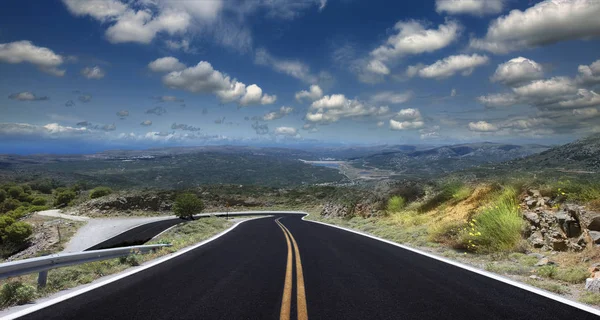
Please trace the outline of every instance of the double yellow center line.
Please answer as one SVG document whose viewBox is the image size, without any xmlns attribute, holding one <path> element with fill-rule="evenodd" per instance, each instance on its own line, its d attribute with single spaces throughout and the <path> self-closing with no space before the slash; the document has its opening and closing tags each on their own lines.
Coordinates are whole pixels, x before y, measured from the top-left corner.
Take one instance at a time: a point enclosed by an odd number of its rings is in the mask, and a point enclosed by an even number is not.
<svg viewBox="0 0 600 320">
<path fill-rule="evenodd" d="M 280 315 L 280 320 L 289 320 L 290 318 L 292 295 L 292 287 L 293 283 L 292 274 L 292 243 L 295 254 L 297 295 L 297 320 L 308 320 L 305 288 L 302 265 L 298 246 L 296 241 L 289 230 L 280 222 L 278 217 L 275 221 L 282 230 L 285 236 L 287 244 L 287 259 L 286 272 L 284 284 L 284 290 L 282 300 Z"/>
</svg>

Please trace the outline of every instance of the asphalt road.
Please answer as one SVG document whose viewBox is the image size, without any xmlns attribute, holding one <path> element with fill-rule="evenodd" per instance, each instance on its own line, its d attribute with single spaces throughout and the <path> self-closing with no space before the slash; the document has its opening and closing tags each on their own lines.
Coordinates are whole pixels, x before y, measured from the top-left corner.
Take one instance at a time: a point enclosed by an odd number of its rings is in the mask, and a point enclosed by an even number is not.
<svg viewBox="0 0 600 320">
<path fill-rule="evenodd" d="M 151 268 L 28 315 L 22 319 L 283 319 L 289 314 L 291 319 L 556 319 L 598 319 L 595 315 L 512 286 L 376 240 L 322 225 L 303 221 L 299 217 L 285 216 L 279 220 L 283 226 L 276 223 L 274 218 L 264 218 L 245 222 L 229 233 L 201 247 Z M 300 256 L 295 254 L 296 243 L 299 250 Z M 290 235 L 284 232 L 286 226 Z"/>
</svg>

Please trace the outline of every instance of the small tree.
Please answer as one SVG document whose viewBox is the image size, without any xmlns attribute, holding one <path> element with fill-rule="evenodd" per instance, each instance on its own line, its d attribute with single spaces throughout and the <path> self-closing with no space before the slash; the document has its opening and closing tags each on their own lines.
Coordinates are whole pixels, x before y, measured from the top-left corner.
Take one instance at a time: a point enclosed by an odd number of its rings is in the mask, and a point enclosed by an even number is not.
<svg viewBox="0 0 600 320">
<path fill-rule="evenodd" d="M 112 189 L 111 189 L 107 187 L 96 187 L 98 188 L 94 188 L 90 193 L 90 198 L 93 199 L 101 197 L 108 195 L 112 193 Z"/>
<path fill-rule="evenodd" d="M 193 214 L 200 213 L 204 209 L 204 205 L 201 199 L 199 199 L 196 195 L 189 193 L 185 193 L 187 194 L 182 194 L 177 197 L 174 204 L 173 209 L 175 215 L 183 219 L 192 218 Z"/>
<path fill-rule="evenodd" d="M 73 200 L 75 199 L 76 195 L 75 191 L 69 190 L 63 190 L 65 191 L 58 192 L 57 195 L 55 202 L 55 206 L 61 207 L 66 206 Z"/>
<path fill-rule="evenodd" d="M 24 193 L 24 191 L 22 187 L 17 186 L 13 186 L 8 189 L 8 193 L 12 198 L 17 199 L 18 199 L 20 194 Z"/>
<path fill-rule="evenodd" d="M 400 211 L 405 205 L 405 200 L 403 197 L 399 196 L 392 196 L 388 201 L 388 202 L 386 210 L 390 213 L 392 213 Z"/>
</svg>

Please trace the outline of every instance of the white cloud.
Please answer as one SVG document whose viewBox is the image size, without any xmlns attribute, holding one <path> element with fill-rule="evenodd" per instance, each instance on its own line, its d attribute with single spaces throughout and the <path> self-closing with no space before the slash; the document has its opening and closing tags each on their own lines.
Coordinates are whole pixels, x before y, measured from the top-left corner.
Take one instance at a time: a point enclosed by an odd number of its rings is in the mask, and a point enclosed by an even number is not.
<svg viewBox="0 0 600 320">
<path fill-rule="evenodd" d="M 95 66 L 93 67 L 86 67 L 81 70 L 81 74 L 88 79 L 101 79 L 105 76 L 105 72 L 99 66 Z"/>
<path fill-rule="evenodd" d="M 296 100 L 300 101 L 304 99 L 308 100 L 309 101 L 314 101 L 321 98 L 323 95 L 323 90 L 317 85 L 311 85 L 309 89 L 309 91 L 303 90 L 299 92 L 298 91 L 295 95 Z"/>
<path fill-rule="evenodd" d="M 536 104 L 542 104 L 554 101 L 562 97 L 576 94 L 578 91 L 576 85 L 570 78 L 564 77 L 555 77 L 545 80 L 537 80 L 525 85 L 519 87 L 513 88 L 513 91 L 520 97 Z"/>
<path fill-rule="evenodd" d="M 259 104 L 273 104 L 276 100 L 276 96 L 263 95 L 263 90 L 258 86 L 254 84 L 246 87 L 245 94 L 241 98 L 239 102 L 240 106 L 245 106 Z"/>
<path fill-rule="evenodd" d="M 517 57 L 499 65 L 498 66 L 493 76 L 490 78 L 492 82 L 499 82 L 507 85 L 512 86 L 526 82 L 543 78 L 544 74 L 542 66 L 535 61 L 522 57 Z"/>
<path fill-rule="evenodd" d="M 518 97 L 516 95 L 509 93 L 504 93 L 500 94 L 492 94 L 483 96 L 479 96 L 477 99 L 478 101 L 486 106 L 491 107 L 496 107 L 511 106 L 519 103 Z"/>
<path fill-rule="evenodd" d="M 127 6 L 120 1 L 116 0 L 63 0 L 63 2 L 71 13 L 77 16 L 83 16 L 88 15 L 100 21 L 106 21 L 109 19 L 117 17 L 124 13 L 127 9 Z"/>
<path fill-rule="evenodd" d="M 263 122 L 264 121 L 270 121 L 274 120 L 279 119 L 293 112 L 294 108 L 290 107 L 283 106 L 277 111 L 270 112 L 266 114 L 262 117 Z"/>
<path fill-rule="evenodd" d="M 499 130 L 499 128 L 495 125 L 485 121 L 479 121 L 477 122 L 471 122 L 468 124 L 468 128 L 470 131 L 481 132 L 495 132 Z"/>
<path fill-rule="evenodd" d="M 455 97 L 457 94 L 457 90 L 454 88 L 451 90 L 450 97 Z"/>
<path fill-rule="evenodd" d="M 391 91 L 384 91 L 374 94 L 370 99 L 371 102 L 375 104 L 401 104 L 406 102 L 410 100 L 414 95 L 412 91 L 408 91 L 400 93 L 395 92 Z"/>
<path fill-rule="evenodd" d="M 141 121 L 140 125 L 145 126 L 150 126 L 152 125 L 152 121 L 150 120 L 146 120 L 142 122 Z"/>
<path fill-rule="evenodd" d="M 367 71 L 375 74 L 384 75 L 389 75 L 391 71 L 389 69 L 384 63 L 378 60 L 371 60 L 367 65 L 366 69 Z"/>
<path fill-rule="evenodd" d="M 77 128 L 65 126 L 62 126 L 56 123 L 47 124 L 42 126 L 24 123 L 0 123 L 0 136 L 38 136 L 50 138 L 69 137 L 77 136 L 83 134 L 91 132 L 86 127 Z"/>
<path fill-rule="evenodd" d="M 342 94 L 335 94 L 330 96 L 325 96 L 318 100 L 312 103 L 305 117 L 307 121 L 317 123 L 325 123 L 336 122 L 341 119 L 346 118 L 355 118 L 379 116 L 383 116 L 389 114 L 389 108 L 386 106 L 379 107 L 366 105 L 362 102 L 355 99 L 348 99 Z"/>
<path fill-rule="evenodd" d="M 217 95 L 223 103 L 232 102 L 240 99 L 239 104 L 243 106 L 253 104 L 272 104 L 277 100 L 275 95 L 263 94 L 262 89 L 255 84 L 246 87 L 244 83 L 240 82 L 221 72 L 214 69 L 210 63 L 205 61 L 201 61 L 195 66 L 189 67 L 180 71 L 173 71 L 163 76 L 162 81 L 167 87 L 184 90 L 196 93 L 211 93 Z"/>
<path fill-rule="evenodd" d="M 585 89 L 579 89 L 577 94 L 574 98 L 567 100 L 557 102 L 560 107 L 571 108 L 580 108 L 587 107 L 600 106 L 600 95 L 593 91 Z"/>
<path fill-rule="evenodd" d="M 587 39 L 600 36 L 600 1 L 591 0 L 544 0 L 523 11 L 519 10 L 513 10 L 508 14 L 492 21 L 484 38 L 471 40 L 470 44 L 472 48 L 490 51 L 496 53 L 505 53 L 521 49 L 546 45 L 558 42 L 579 39 Z"/>
<path fill-rule="evenodd" d="M 186 39 L 183 39 L 179 41 L 177 40 L 167 40 L 166 39 L 165 44 L 169 49 L 174 50 L 180 50 L 186 53 L 196 53 L 197 51 L 196 49 L 191 47 L 191 45 L 190 41 Z"/>
<path fill-rule="evenodd" d="M 505 0 L 436 0 L 436 12 L 441 13 L 445 13 L 453 15 L 460 14 L 469 14 L 477 16 L 481 16 L 491 14 L 499 14 L 504 8 Z"/>
<path fill-rule="evenodd" d="M 407 75 L 417 74 L 421 77 L 426 78 L 432 78 L 441 79 L 450 77 L 459 72 L 464 76 L 470 75 L 476 67 L 487 64 L 489 60 L 487 56 L 483 56 L 476 54 L 470 55 L 458 55 L 450 56 L 438 61 L 431 65 L 419 68 L 415 66 L 411 66 L 407 71 Z"/>
<path fill-rule="evenodd" d="M 600 116 L 600 111 L 596 108 L 585 108 L 581 109 L 574 109 L 572 112 L 573 115 L 575 115 L 587 117 L 593 117 Z"/>
<path fill-rule="evenodd" d="M 24 40 L 4 44 L 0 44 L 0 62 L 15 64 L 26 62 L 37 66 L 42 71 L 57 76 L 64 76 L 65 71 L 58 68 L 64 61 L 62 56 L 58 55 L 48 48 L 35 46 L 29 41 Z"/>
<path fill-rule="evenodd" d="M 275 127 L 274 134 L 277 135 L 289 136 L 293 137 L 298 136 L 298 131 L 296 128 L 290 127 L 277 127 L 276 129 Z"/>
<path fill-rule="evenodd" d="M 583 85 L 592 85 L 600 83 L 600 60 L 598 60 L 589 65 L 579 65 L 578 70 L 579 74 L 577 77 L 577 81 Z"/>
<path fill-rule="evenodd" d="M 393 118 L 389 120 L 390 130 L 403 130 L 418 129 L 423 128 L 425 124 L 419 110 L 413 108 L 401 109 Z"/>
<path fill-rule="evenodd" d="M 378 126 L 376 127 L 382 127 L 386 124 L 385 123 L 384 121 L 378 121 L 376 125 Z"/>
<path fill-rule="evenodd" d="M 185 11 L 163 10 L 158 16 L 154 16 L 149 9 L 136 11 L 132 10 L 126 11 L 117 21 L 117 22 L 106 30 L 106 37 L 112 43 L 138 42 L 144 44 L 149 44 L 159 32 L 166 32 L 171 35 L 185 31 L 191 22 L 191 17 Z"/>
<path fill-rule="evenodd" d="M 297 60 L 280 59 L 272 56 L 266 49 L 262 48 L 257 50 L 256 49 L 255 60 L 255 64 L 269 66 L 278 72 L 283 73 L 307 83 L 316 83 L 320 80 L 318 75 L 312 74 L 308 65 Z"/>
<path fill-rule="evenodd" d="M 24 92 L 14 93 L 8 96 L 8 98 L 12 100 L 25 101 L 37 101 L 46 100 L 50 99 L 46 96 L 37 96 L 30 92 L 26 91 Z"/>
<path fill-rule="evenodd" d="M 414 20 L 400 21 L 393 27 L 397 33 L 389 37 L 384 45 L 377 48 L 370 53 L 374 59 L 384 62 L 408 55 L 413 55 L 422 53 L 435 51 L 445 47 L 457 39 L 460 34 L 461 26 L 455 21 L 448 21 L 444 24 L 439 25 L 437 29 L 426 29 L 426 26 L 420 22 Z"/>
<path fill-rule="evenodd" d="M 148 64 L 148 68 L 152 71 L 157 72 L 168 72 L 184 70 L 187 67 L 176 58 L 168 56 L 168 57 L 159 58 L 153 61 Z"/>
</svg>

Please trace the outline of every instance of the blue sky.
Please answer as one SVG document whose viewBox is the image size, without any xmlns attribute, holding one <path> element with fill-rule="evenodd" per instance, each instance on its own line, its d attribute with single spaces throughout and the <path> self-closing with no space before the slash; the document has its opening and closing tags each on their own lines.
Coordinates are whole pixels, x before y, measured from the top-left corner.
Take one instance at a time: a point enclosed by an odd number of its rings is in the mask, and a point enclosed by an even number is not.
<svg viewBox="0 0 600 320">
<path fill-rule="evenodd" d="M 250 145 L 423 144 L 433 145 L 479 141 L 561 143 L 600 131 L 600 97 L 596 93 L 600 83 L 600 2 L 584 0 L 515 1 L 511 0 L 363 1 L 356 0 L 254 1 L 219 0 L 187 1 L 159 0 L 79 0 L 25 1 L 8 0 L 1 3 L 0 18 L 0 153 L 62 152 L 91 152 L 111 148 L 143 148 L 177 145 L 232 144 Z"/>
</svg>

